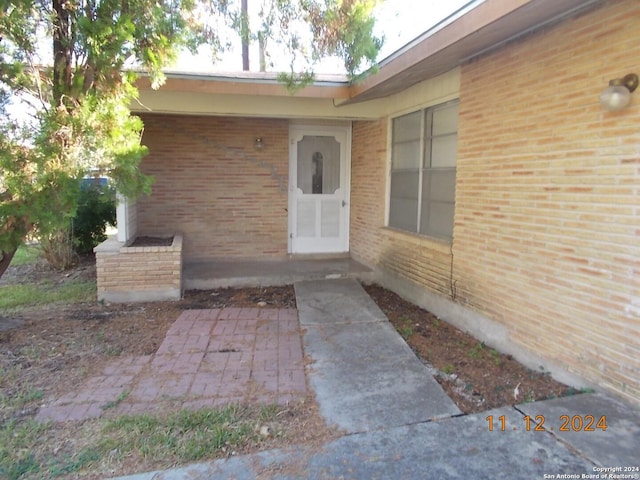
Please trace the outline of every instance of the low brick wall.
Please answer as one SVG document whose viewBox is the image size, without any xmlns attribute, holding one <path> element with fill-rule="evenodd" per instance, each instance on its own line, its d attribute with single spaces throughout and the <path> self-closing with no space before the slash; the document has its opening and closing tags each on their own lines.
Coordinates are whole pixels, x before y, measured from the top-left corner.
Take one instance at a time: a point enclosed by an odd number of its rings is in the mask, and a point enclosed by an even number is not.
<svg viewBox="0 0 640 480">
<path fill-rule="evenodd" d="M 99 301 L 119 303 L 170 300 L 179 300 L 182 295 L 182 234 L 174 234 L 172 246 L 144 246 L 130 247 L 114 238 L 110 238 L 95 248 L 97 272 L 97 295 Z"/>
</svg>

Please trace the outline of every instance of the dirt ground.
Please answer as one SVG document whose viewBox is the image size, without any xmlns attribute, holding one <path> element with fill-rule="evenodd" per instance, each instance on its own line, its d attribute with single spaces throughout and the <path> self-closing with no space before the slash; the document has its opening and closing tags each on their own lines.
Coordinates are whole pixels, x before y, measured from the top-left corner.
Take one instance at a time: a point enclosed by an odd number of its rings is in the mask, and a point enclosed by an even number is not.
<svg viewBox="0 0 640 480">
<path fill-rule="evenodd" d="M 5 400 L 0 403 L 0 427 L 34 417 L 40 406 L 80 387 L 89 378 L 101 370 L 105 363 L 120 356 L 148 355 L 156 351 L 170 327 L 184 309 L 221 308 L 227 306 L 268 307 L 296 307 L 293 286 L 275 288 L 229 289 L 187 292 L 182 301 L 133 304 L 97 304 L 51 305 L 30 308 L 17 312 L 0 312 L 0 394 Z M 226 456 L 301 444 L 319 447 L 340 433 L 326 426 L 311 392 L 304 401 L 281 407 L 277 415 L 277 421 L 269 425 L 270 435 L 259 439 L 241 449 L 226 452 Z M 90 432 L 99 427 L 98 419 L 54 425 L 47 433 L 44 451 L 34 452 L 37 457 L 58 458 L 79 451 L 91 438 Z M 95 262 L 84 258 L 75 269 L 67 272 L 54 271 L 41 264 L 11 267 L 0 280 L 0 285 L 24 283 L 63 283 L 75 279 L 95 279 Z M 71 475 L 65 478 L 100 478 L 165 468 L 171 465 L 145 458 L 132 456 L 106 465 L 93 465 L 94 472 Z"/>
<path fill-rule="evenodd" d="M 0 411 L 0 425 L 10 420 L 33 417 L 37 412 L 40 404 L 77 388 L 111 358 L 123 355 L 149 355 L 156 351 L 170 326 L 184 309 L 218 308 L 226 306 L 296 307 L 293 286 L 275 288 L 221 289 L 213 291 L 188 291 L 182 301 L 135 304 L 99 304 L 47 305 L 14 312 L 0 312 L 0 373 L 0 394 L 7 398 L 21 397 L 20 408 L 11 408 L 12 402 L 3 402 L 4 406 Z M 380 287 L 373 285 L 365 288 L 419 357 L 428 365 L 443 387 L 463 412 L 470 413 L 513 404 L 571 394 L 571 389 L 555 381 L 546 372 L 529 370 L 508 356 L 502 355 L 436 317 Z M 318 414 L 317 406 L 311 396 L 304 402 L 289 408 L 276 428 L 287 433 L 272 439 L 267 439 L 255 448 L 271 448 L 302 443 L 322 443 L 338 433 L 327 428 Z M 62 283 L 76 279 L 95 279 L 95 265 L 90 257 L 80 262 L 74 270 L 66 272 L 53 271 L 41 264 L 10 268 L 0 281 L 0 285 L 35 281 Z M 60 435 L 73 436 L 75 426 L 59 426 Z M 123 465 L 118 474 L 127 473 L 127 466 Z"/>
<path fill-rule="evenodd" d="M 398 331 L 420 359 L 430 366 L 439 383 L 464 413 L 475 413 L 499 407 L 575 394 L 573 389 L 552 379 L 549 373 L 542 370 L 534 371 L 524 366 L 508 355 L 502 354 L 480 342 L 468 334 L 439 319 L 434 315 L 404 300 L 394 293 L 375 285 L 364 286 L 368 293 L 380 307 Z"/>
<path fill-rule="evenodd" d="M 110 357 L 122 355 L 149 355 L 156 351 L 171 324 L 184 309 L 219 308 L 227 306 L 295 307 L 295 294 L 291 286 L 277 288 L 219 289 L 212 291 L 187 291 L 182 301 L 135 304 L 99 304 L 53 305 L 28 309 L 14 314 L 0 313 L 0 359 L 2 366 L 21 365 L 21 378 L 14 387 L 19 389 L 22 382 L 42 391 L 49 397 L 72 388 Z M 421 360 L 429 365 L 443 387 L 465 413 L 477 412 L 503 406 L 573 394 L 572 389 L 552 379 L 548 372 L 529 370 L 508 355 L 501 354 L 424 310 L 404 300 L 395 294 L 376 285 L 364 287 Z M 11 267 L 0 280 L 0 284 L 49 281 L 61 283 L 75 279 L 95 279 L 95 266 L 92 258 L 82 260 L 73 271 L 57 272 L 42 264 Z"/>
<path fill-rule="evenodd" d="M 51 305 L 27 308 L 18 312 L 0 312 L 0 369 L 20 373 L 8 383 L 8 376 L 0 377 L 0 393 L 10 397 L 25 391 L 42 391 L 45 398 L 54 398 L 79 386 L 83 380 L 97 371 L 111 358 L 123 355 L 132 356 L 153 354 L 161 344 L 170 326 L 184 309 L 204 309 L 230 306 L 295 307 L 295 294 L 292 286 L 274 288 L 220 289 L 213 291 L 188 291 L 181 301 L 128 304 L 87 304 Z M 55 271 L 42 264 L 10 267 L 0 281 L 0 286 L 6 284 L 55 282 L 62 283 L 73 280 L 95 278 L 95 263 L 90 259 L 83 259 L 75 269 L 65 272 Z M 38 404 L 34 401 L 32 406 L 18 415 L 32 415 L 37 412 Z M 17 412 L 0 412 L 0 423 Z"/>
</svg>

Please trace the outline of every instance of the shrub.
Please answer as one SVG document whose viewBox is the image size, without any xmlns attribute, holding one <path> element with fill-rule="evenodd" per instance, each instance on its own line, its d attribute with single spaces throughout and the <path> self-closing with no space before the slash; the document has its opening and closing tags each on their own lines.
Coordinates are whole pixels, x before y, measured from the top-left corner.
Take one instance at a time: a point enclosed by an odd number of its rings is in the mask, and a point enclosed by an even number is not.
<svg viewBox="0 0 640 480">
<path fill-rule="evenodd" d="M 90 253 L 96 245 L 107 239 L 106 231 L 107 225 L 116 225 L 116 205 L 115 190 L 107 184 L 100 182 L 89 182 L 83 181 L 81 188 L 76 214 L 72 221 L 72 233 L 75 250 L 78 254 Z"/>
<path fill-rule="evenodd" d="M 60 229 L 39 236 L 40 243 L 44 258 L 50 266 L 58 270 L 64 270 L 70 268 L 74 263 L 74 258 L 73 239 L 68 229 Z"/>
</svg>

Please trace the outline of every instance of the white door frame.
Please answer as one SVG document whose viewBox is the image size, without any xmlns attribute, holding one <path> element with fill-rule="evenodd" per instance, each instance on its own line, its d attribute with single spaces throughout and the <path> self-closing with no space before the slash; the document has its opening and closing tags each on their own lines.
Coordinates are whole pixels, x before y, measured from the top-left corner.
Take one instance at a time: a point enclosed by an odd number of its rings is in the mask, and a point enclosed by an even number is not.
<svg viewBox="0 0 640 480">
<path fill-rule="evenodd" d="M 351 126 L 289 125 L 289 171 L 288 216 L 288 253 L 292 254 L 299 253 L 345 253 L 349 251 L 350 201 L 351 146 Z M 297 207 L 296 201 L 298 197 L 296 193 L 297 183 L 297 144 L 305 135 L 312 136 L 334 136 L 340 145 L 341 167 L 341 189 L 344 205 L 341 210 L 340 225 L 341 238 L 339 247 L 327 249 L 319 248 L 315 251 L 301 250 L 296 246 L 295 238 Z"/>
</svg>

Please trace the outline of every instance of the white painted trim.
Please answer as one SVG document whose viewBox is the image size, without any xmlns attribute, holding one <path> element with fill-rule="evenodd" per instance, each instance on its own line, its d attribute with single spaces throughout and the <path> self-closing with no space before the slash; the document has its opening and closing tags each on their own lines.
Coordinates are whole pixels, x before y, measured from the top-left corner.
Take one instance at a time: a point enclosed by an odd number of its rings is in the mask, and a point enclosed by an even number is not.
<svg viewBox="0 0 640 480">
<path fill-rule="evenodd" d="M 117 192 L 117 207 L 116 211 L 117 231 L 117 240 L 120 242 L 126 242 L 129 238 L 128 232 L 129 228 L 128 207 L 129 207 L 127 199 L 119 192 Z"/>
<path fill-rule="evenodd" d="M 384 217 L 384 226 L 388 227 L 389 223 L 390 207 L 391 174 L 392 170 L 392 123 L 395 117 L 389 116 L 387 118 L 387 136 L 386 159 L 386 166 L 385 164 L 386 172 L 385 178 Z"/>
</svg>

